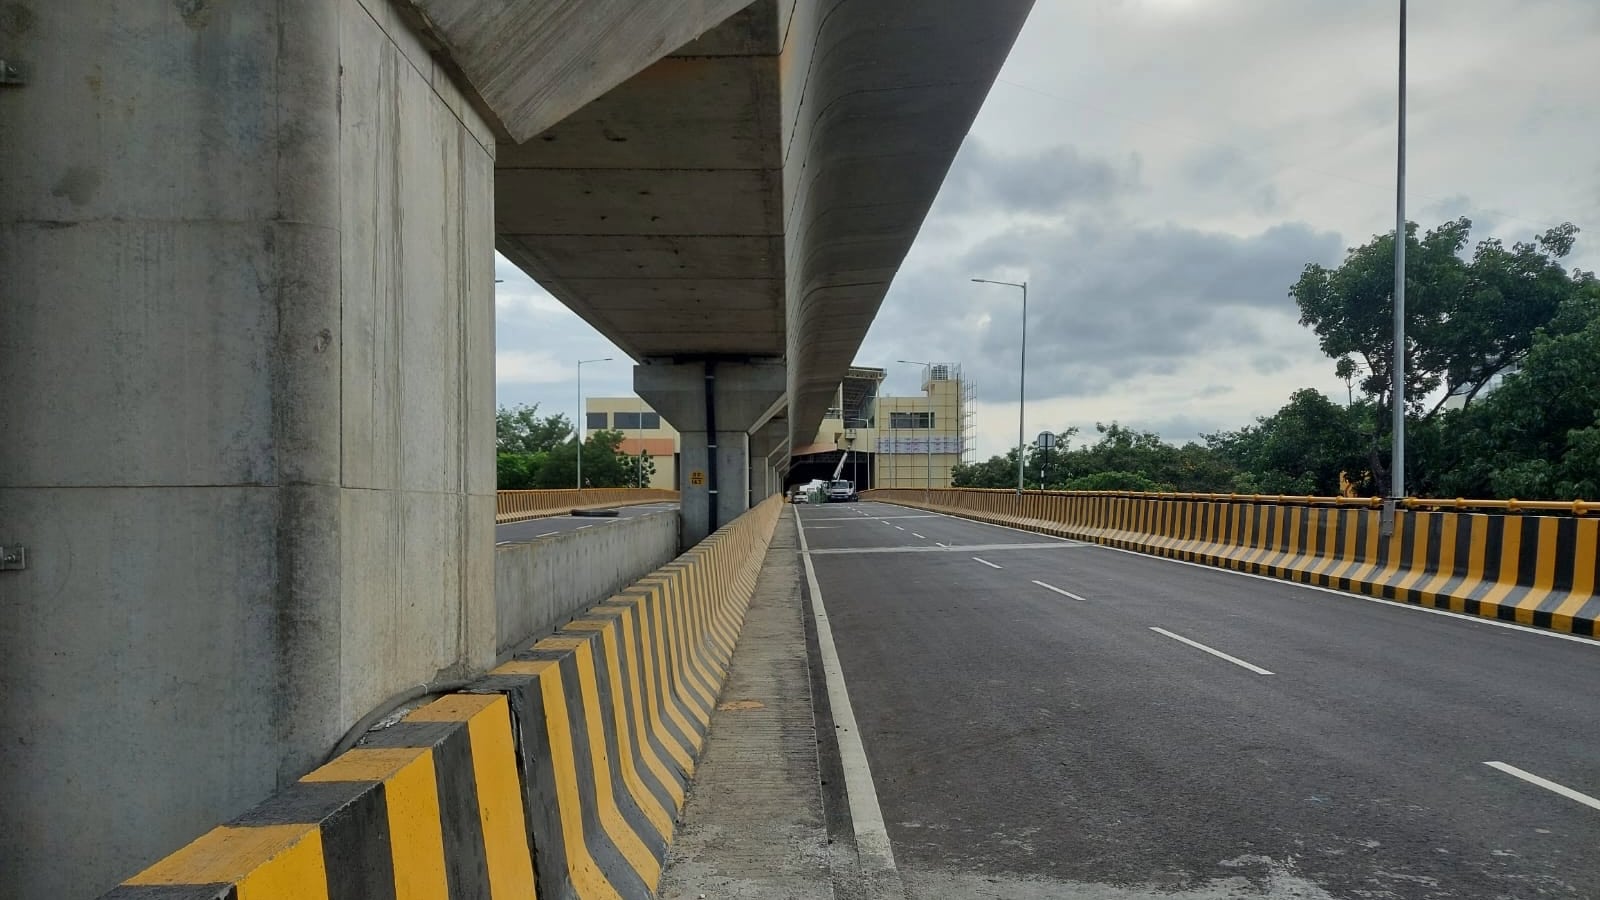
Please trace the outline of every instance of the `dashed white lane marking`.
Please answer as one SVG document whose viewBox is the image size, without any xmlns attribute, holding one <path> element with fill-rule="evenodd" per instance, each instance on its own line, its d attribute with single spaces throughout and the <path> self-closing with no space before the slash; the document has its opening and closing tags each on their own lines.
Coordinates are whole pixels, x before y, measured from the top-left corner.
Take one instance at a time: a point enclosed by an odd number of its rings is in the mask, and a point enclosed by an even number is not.
<svg viewBox="0 0 1600 900">
<path fill-rule="evenodd" d="M 1589 807 L 1600 810 L 1600 799 L 1593 797 L 1500 761 L 1487 761 L 1485 765 Z"/>
<path fill-rule="evenodd" d="M 1085 598 L 1063 589 L 1035 579 L 1033 583 L 1046 589 L 1080 602 L 1088 602 Z"/>
<path fill-rule="evenodd" d="M 803 524 L 796 509 L 796 520 L 804 569 L 811 600 L 819 648 L 845 783 L 845 790 L 856 841 L 858 858 L 864 868 L 897 874 L 897 868 L 867 757 L 861 739 L 831 631 L 831 625 L 817 579 Z"/>
<path fill-rule="evenodd" d="M 896 526 L 894 527 L 898 530 L 904 531 L 906 530 L 904 527 L 900 526 Z"/>
<path fill-rule="evenodd" d="M 582 530 L 593 527 L 592 523 L 591 525 L 587 525 L 579 526 L 576 530 Z"/>
<path fill-rule="evenodd" d="M 973 556 L 972 559 L 986 566 L 996 569 L 1002 569 L 1003 567 L 988 561 L 980 557 Z"/>
<path fill-rule="evenodd" d="M 926 539 L 924 535 L 918 533 L 912 532 L 913 536 L 920 539 Z"/>
<path fill-rule="evenodd" d="M 1222 659 L 1260 675 L 1272 675 L 1272 672 L 1264 669 L 1198 642 L 1158 627 L 1150 626 L 1151 630 L 1163 635 Z"/>
</svg>

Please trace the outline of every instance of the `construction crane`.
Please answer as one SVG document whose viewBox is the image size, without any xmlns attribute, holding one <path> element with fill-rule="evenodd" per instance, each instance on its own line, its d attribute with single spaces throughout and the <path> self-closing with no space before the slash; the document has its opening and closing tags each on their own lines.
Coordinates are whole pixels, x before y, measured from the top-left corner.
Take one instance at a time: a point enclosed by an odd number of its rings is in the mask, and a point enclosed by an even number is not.
<svg viewBox="0 0 1600 900">
<path fill-rule="evenodd" d="M 843 471 L 851 451 L 848 447 L 843 453 L 831 477 L 830 481 L 835 481 L 839 480 Z"/>
</svg>

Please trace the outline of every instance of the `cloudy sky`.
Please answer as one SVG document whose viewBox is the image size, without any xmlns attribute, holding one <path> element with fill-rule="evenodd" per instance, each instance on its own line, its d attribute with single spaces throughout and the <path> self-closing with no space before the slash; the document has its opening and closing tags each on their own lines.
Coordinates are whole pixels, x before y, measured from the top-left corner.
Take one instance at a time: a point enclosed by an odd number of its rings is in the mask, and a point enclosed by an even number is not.
<svg viewBox="0 0 1600 900">
<path fill-rule="evenodd" d="M 1027 433 L 1116 419 L 1180 442 L 1275 411 L 1295 388 L 1311 386 L 1343 399 L 1345 392 L 1286 293 L 1306 262 L 1337 263 L 1346 249 L 1393 227 L 1396 0 L 1039 0 L 856 360 L 890 368 L 889 392 L 914 392 L 916 375 L 895 358 L 937 359 L 960 363 L 978 387 L 978 450 L 985 457 L 1015 442 L 1019 305 L 1015 290 L 970 283 L 972 276 L 1029 282 Z M 1474 236 L 1522 240 L 1566 220 L 1585 229 L 1571 263 L 1600 269 L 1600 2 L 1592 0 L 1411 0 L 1409 33 L 1408 215 L 1426 228 L 1463 214 L 1475 221 Z M 572 359 L 611 356 L 616 360 L 584 367 L 585 395 L 630 394 L 629 359 L 505 261 L 497 260 L 497 378 L 500 403 L 539 402 L 543 411 L 573 412 L 578 401 Z"/>
</svg>

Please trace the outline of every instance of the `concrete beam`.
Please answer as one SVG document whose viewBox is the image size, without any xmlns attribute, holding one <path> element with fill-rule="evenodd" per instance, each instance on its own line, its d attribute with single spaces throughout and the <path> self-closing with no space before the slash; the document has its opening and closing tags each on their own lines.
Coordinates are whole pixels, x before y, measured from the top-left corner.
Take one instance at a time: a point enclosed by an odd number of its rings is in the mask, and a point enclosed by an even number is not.
<svg viewBox="0 0 1600 900">
<path fill-rule="evenodd" d="M 670 3 L 629 0 L 503 0 L 491 4 L 455 0 L 410 0 L 408 11 L 412 26 L 429 40 L 437 54 L 472 94 L 475 102 L 501 133 L 518 143 L 530 139 L 656 61 L 713 28 L 748 5 L 748 0 L 676 0 Z M 725 46 L 724 53 L 738 48 Z"/>
<path fill-rule="evenodd" d="M 806 76 L 783 80 L 782 102 L 787 290 L 786 355 L 790 365 L 791 421 L 799 440 L 807 440 L 821 419 L 845 370 L 849 366 L 956 153 L 1031 8 L 1033 0 L 883 0 L 868 4 L 806 2 L 797 3 L 784 52 L 789 70 Z"/>
</svg>

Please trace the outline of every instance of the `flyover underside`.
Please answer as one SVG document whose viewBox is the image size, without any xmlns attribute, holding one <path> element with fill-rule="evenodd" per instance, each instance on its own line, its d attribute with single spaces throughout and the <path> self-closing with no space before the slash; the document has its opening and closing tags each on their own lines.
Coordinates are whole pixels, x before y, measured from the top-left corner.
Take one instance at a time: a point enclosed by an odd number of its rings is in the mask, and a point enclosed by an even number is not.
<svg viewBox="0 0 1600 900">
<path fill-rule="evenodd" d="M 848 3 L 825 0 L 759 0 L 697 40 L 647 68 L 528 142 L 500 145 L 496 165 L 497 243 L 502 252 L 642 364 L 712 359 L 785 359 L 791 436 L 809 439 L 858 348 L 1032 2 L 1020 0 L 975 4 L 955 0 Z"/>
<path fill-rule="evenodd" d="M 783 234 L 779 110 L 779 5 L 763 1 L 735 15 L 708 34 L 649 67 L 527 143 L 500 146 L 496 168 L 497 229 L 499 250 L 634 358 L 781 357 L 784 352 Z"/>
</svg>

